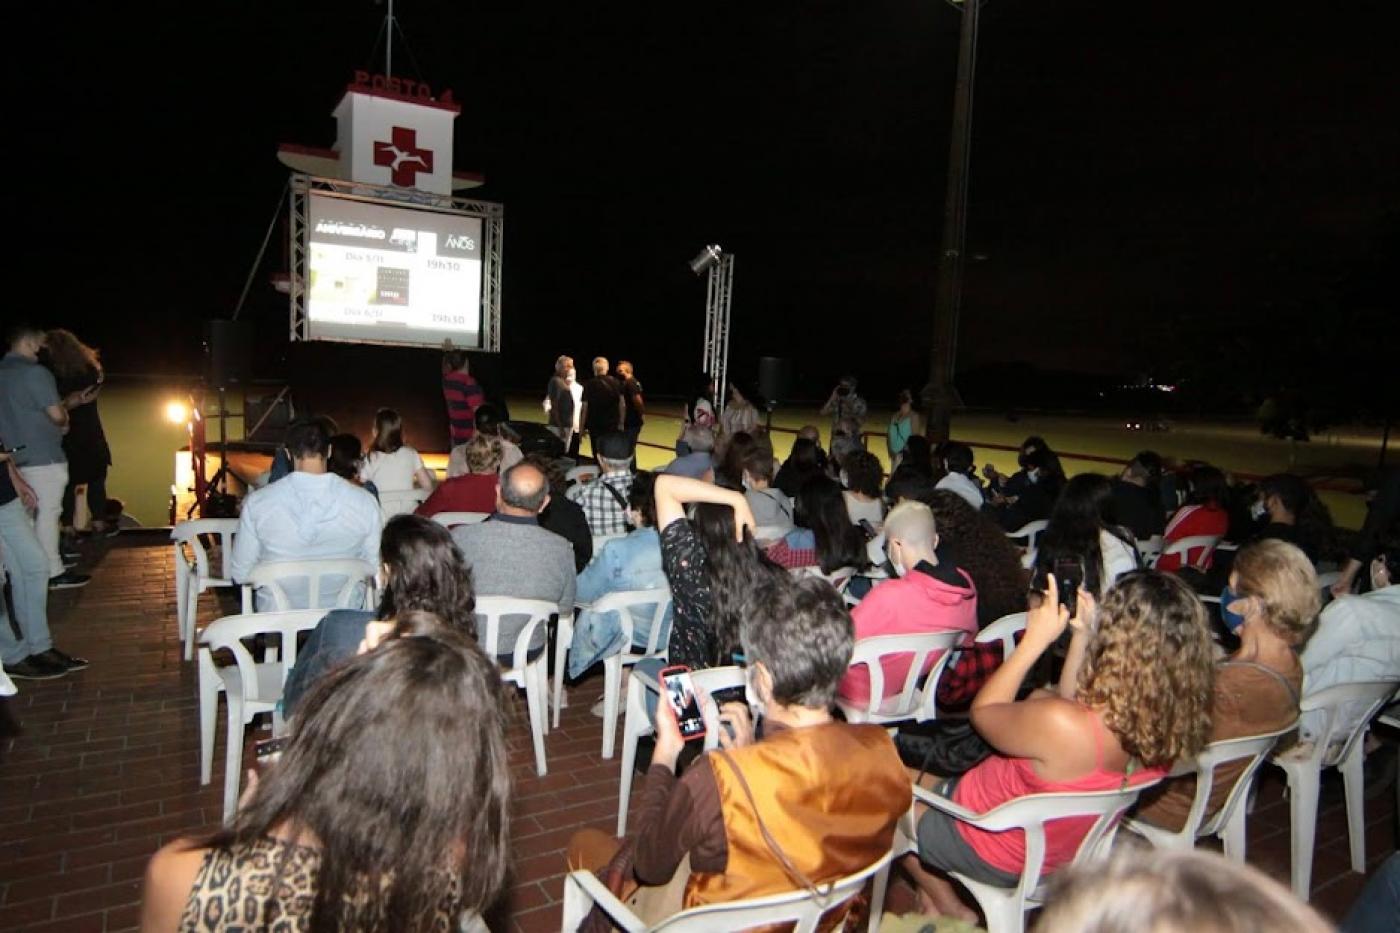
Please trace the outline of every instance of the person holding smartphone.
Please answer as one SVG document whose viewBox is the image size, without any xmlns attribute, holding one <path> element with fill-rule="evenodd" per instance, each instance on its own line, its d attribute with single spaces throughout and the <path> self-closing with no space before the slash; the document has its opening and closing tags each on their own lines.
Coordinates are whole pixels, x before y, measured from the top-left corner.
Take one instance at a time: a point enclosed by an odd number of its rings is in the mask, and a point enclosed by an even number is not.
<svg viewBox="0 0 1400 933">
<path fill-rule="evenodd" d="M 911 786 L 890 738 L 881 727 L 834 721 L 830 709 L 854 646 L 852 624 L 839 595 L 825 581 L 778 578 L 747 594 L 752 611 L 741 619 L 740 638 L 747 661 L 747 703 L 726 703 L 705 729 L 719 729 L 719 748 L 702 755 L 679 777 L 675 767 L 687 740 L 669 698 L 658 704 L 655 752 L 634 813 L 633 833 L 623 842 L 594 829 L 582 831 L 570 842 L 569 863 L 572 868 L 592 868 L 650 924 L 690 907 L 764 896 L 822 884 L 866 868 L 890 849 L 897 820 L 909 810 Z M 674 671 L 670 680 L 687 704 L 684 672 Z M 754 710 L 763 715 L 763 738 L 754 739 Z M 586 928 L 607 928 L 595 912 Z"/>
</svg>

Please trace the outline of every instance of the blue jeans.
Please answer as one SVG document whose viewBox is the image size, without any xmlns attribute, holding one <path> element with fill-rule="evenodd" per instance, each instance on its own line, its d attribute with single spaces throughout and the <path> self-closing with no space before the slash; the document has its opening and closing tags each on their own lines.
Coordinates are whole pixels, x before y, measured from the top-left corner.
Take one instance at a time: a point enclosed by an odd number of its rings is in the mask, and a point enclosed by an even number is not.
<svg viewBox="0 0 1400 933">
<path fill-rule="evenodd" d="M 0 507 L 0 550 L 10 582 L 20 637 L 16 639 L 10 619 L 6 615 L 3 600 L 0 598 L 0 659 L 6 664 L 18 663 L 31 655 L 49 650 L 52 645 L 47 619 L 47 602 L 49 571 L 49 561 L 36 533 L 34 525 L 20 500 L 16 499 Z"/>
</svg>

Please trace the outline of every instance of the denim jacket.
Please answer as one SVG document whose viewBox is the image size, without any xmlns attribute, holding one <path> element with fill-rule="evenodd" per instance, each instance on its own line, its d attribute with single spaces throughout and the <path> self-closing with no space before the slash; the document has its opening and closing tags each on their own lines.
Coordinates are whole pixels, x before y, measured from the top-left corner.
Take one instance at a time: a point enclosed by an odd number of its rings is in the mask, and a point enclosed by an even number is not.
<svg viewBox="0 0 1400 933">
<path fill-rule="evenodd" d="M 665 588 L 668 584 L 662 568 L 659 533 L 653 528 L 640 528 L 623 537 L 608 542 L 578 577 L 576 598 L 579 603 L 590 604 L 611 592 Z M 598 613 L 585 609 L 576 617 L 569 659 L 569 677 L 576 678 L 597 662 L 623 650 L 621 621 L 615 612 Z M 634 646 L 645 647 L 649 636 L 652 607 L 644 606 L 632 609 Z M 657 644 L 666 645 L 672 614 L 669 606 L 663 621 L 664 630 Z"/>
</svg>

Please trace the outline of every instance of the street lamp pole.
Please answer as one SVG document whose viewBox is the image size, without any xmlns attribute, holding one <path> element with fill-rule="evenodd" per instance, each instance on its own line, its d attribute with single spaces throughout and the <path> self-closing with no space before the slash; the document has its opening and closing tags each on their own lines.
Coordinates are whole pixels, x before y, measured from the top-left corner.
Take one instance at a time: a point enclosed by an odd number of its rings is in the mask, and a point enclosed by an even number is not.
<svg viewBox="0 0 1400 933">
<path fill-rule="evenodd" d="M 946 440 L 950 436 L 952 411 L 957 401 L 954 376 L 963 272 L 967 206 L 967 186 L 970 157 L 973 93 L 979 12 L 982 0 L 961 0 L 962 17 L 949 153 L 938 283 L 934 312 L 933 345 L 931 351 L 929 380 L 923 391 L 927 416 L 927 435 L 934 441 Z"/>
</svg>

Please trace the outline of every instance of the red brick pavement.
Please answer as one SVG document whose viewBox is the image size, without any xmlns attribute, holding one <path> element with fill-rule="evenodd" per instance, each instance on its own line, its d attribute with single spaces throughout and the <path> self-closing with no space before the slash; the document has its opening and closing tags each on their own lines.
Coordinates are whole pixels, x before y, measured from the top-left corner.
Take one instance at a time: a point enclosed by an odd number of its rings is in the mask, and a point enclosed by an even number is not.
<svg viewBox="0 0 1400 933">
<path fill-rule="evenodd" d="M 154 532 L 86 545 L 93 582 L 84 589 L 56 593 L 51 602 L 52 627 L 59 647 L 91 659 L 91 668 L 58 681 L 21 684 L 21 695 L 6 702 L 24 733 L 0 743 L 0 931 L 77 933 L 134 929 L 138 918 L 141 874 L 151 853 L 166 841 L 214 827 L 219 819 L 224 735 L 221 715 L 212 785 L 199 787 L 196 665 L 182 661 L 175 629 L 170 547 Z M 600 676 L 571 689 L 562 727 L 548 735 L 549 775 L 536 778 L 522 699 L 513 702 L 510 745 L 517 784 L 513 831 L 514 880 L 508 893 L 487 918 L 493 930 L 528 933 L 558 929 L 564 869 L 563 850 L 572 831 L 589 826 L 607 829 L 614 826 L 619 766 L 600 757 L 601 723 L 587 711 L 601 693 Z M 1313 903 L 1337 917 L 1358 893 L 1365 878 L 1350 872 L 1339 782 L 1329 777 L 1324 787 L 1314 871 Z M 1288 818 L 1279 772 L 1267 767 L 1249 829 L 1249 861 L 1285 881 L 1288 873 Z M 1392 792 L 1367 802 L 1367 855 L 1372 870 L 1396 845 Z M 231 592 L 221 607 L 208 595 L 201 602 L 201 622 L 235 610 Z M 897 885 L 890 894 L 892 907 L 909 903 Z"/>
</svg>

